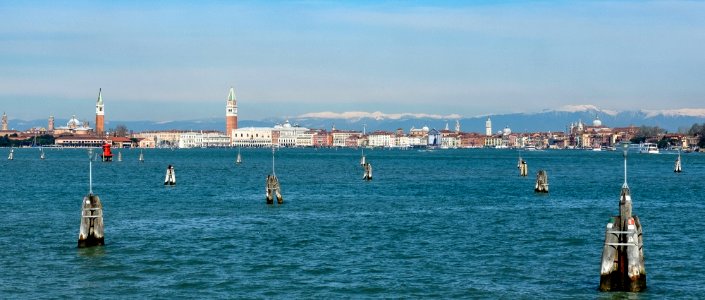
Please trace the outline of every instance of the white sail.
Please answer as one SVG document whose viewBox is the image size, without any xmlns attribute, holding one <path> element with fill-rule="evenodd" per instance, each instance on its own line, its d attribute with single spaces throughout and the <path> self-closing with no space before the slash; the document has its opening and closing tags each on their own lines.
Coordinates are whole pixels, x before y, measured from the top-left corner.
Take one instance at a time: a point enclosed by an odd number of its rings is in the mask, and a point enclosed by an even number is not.
<svg viewBox="0 0 705 300">
<path fill-rule="evenodd" d="M 239 165 L 242 161 L 240 150 L 238 147 L 238 152 L 236 160 L 237 165 L 238 163 Z"/>
<path fill-rule="evenodd" d="M 40 155 L 40 159 L 44 160 L 45 158 L 45 154 L 43 150 L 43 148 L 40 148 L 41 153 Z"/>
<path fill-rule="evenodd" d="M 14 158 L 14 149 L 11 149 L 8 157 L 8 160 L 13 160 Z"/>
<path fill-rule="evenodd" d="M 122 161 L 122 157 L 121 152 L 118 152 L 118 162 L 121 162 Z"/>
<path fill-rule="evenodd" d="M 145 161 L 144 160 L 143 154 L 141 149 L 140 152 L 138 160 L 141 162 Z"/>
</svg>

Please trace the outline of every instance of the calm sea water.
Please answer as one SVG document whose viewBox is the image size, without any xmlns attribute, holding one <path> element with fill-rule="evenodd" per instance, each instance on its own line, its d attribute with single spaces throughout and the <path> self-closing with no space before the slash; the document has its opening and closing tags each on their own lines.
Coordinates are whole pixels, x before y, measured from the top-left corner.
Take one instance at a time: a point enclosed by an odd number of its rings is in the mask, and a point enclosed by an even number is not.
<svg viewBox="0 0 705 300">
<path fill-rule="evenodd" d="M 616 298 L 705 298 L 705 221 L 705 154 L 683 154 L 683 174 L 672 173 L 675 154 L 646 155 L 630 154 L 629 181 L 634 201 L 634 211 L 643 222 L 648 290 L 642 294 L 603 293 L 597 292 L 604 228 L 610 216 L 617 213 L 620 188 L 623 180 L 621 152 L 553 151 L 520 153 L 528 161 L 531 177 L 519 178 L 516 165 L 519 152 L 512 150 L 441 150 L 430 152 L 394 150 L 365 151 L 374 167 L 374 181 L 363 183 L 359 149 L 285 149 L 277 151 L 276 174 L 280 177 L 285 205 L 265 205 L 265 177 L 271 170 L 271 151 L 264 149 L 242 149 L 243 165 L 235 165 L 236 149 L 144 150 L 146 163 L 137 162 L 139 150 L 122 150 L 123 162 L 94 162 L 94 190 L 104 204 L 106 246 L 86 249 L 76 249 L 82 196 L 88 192 L 88 165 L 86 149 L 47 149 L 47 159 L 41 162 L 38 149 L 15 149 L 15 161 L 6 161 L 8 149 L 0 149 L 0 298 L 87 297 L 114 298 L 361 298 Z M 551 191 L 549 195 L 535 195 L 533 189 L 536 171 L 547 169 Z M 176 165 L 177 187 L 162 186 L 167 164 Z"/>
</svg>

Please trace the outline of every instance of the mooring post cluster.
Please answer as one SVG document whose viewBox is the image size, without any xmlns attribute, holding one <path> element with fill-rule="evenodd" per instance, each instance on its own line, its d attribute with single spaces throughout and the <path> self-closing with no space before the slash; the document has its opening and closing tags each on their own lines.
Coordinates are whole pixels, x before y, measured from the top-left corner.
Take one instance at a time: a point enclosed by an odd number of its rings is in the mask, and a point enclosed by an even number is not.
<svg viewBox="0 0 705 300">
<path fill-rule="evenodd" d="M 606 227 L 602 257 L 599 290 L 604 291 L 615 291 L 638 292 L 646 289 L 646 275 L 643 251 L 642 227 L 638 216 L 632 214 L 632 200 L 630 190 L 627 184 L 627 154 L 628 144 L 624 145 L 624 174 L 625 180 L 621 190 L 619 209 L 619 216 L 615 216 L 610 219 Z"/>
</svg>

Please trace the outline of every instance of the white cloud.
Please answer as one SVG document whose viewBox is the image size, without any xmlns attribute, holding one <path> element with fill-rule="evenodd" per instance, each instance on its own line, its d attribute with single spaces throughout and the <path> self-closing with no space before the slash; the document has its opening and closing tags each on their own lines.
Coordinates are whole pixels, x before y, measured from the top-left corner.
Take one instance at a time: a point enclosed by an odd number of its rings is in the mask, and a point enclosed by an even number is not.
<svg viewBox="0 0 705 300">
<path fill-rule="evenodd" d="M 442 119 L 459 119 L 463 116 L 456 114 L 444 115 L 434 114 L 412 113 L 404 113 L 388 114 L 378 111 L 373 112 L 355 111 L 345 112 L 340 113 L 332 112 L 320 112 L 308 113 L 297 116 L 300 118 L 310 118 L 333 119 L 341 119 L 358 120 L 364 118 L 372 118 L 378 120 L 388 119 L 395 120 L 406 118 L 419 118 Z"/>
</svg>

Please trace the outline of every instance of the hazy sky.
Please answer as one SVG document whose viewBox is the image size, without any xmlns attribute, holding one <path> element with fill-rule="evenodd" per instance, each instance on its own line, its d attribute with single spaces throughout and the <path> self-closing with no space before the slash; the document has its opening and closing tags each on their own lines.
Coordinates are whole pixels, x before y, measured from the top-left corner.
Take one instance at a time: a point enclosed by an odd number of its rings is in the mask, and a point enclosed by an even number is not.
<svg viewBox="0 0 705 300">
<path fill-rule="evenodd" d="M 241 118 L 286 117 L 321 111 L 370 111 L 473 115 L 543 110 L 570 104 L 592 104 L 613 110 L 705 107 L 705 2 L 657 2 L 565 1 L 517 2 L 393 1 L 332 2 L 316 1 L 288 2 L 266 1 L 46 1 L 1 1 L 0 6 L 0 108 L 13 118 L 30 119 L 46 118 L 50 114 L 66 119 L 72 114 L 92 119 L 98 89 L 102 87 L 108 120 L 175 120 L 223 116 L 229 87 L 236 87 Z"/>
</svg>

